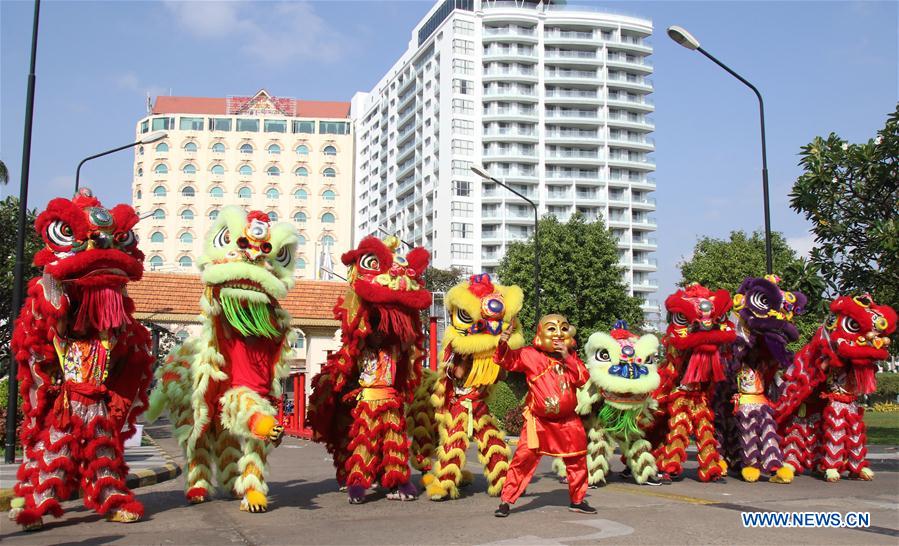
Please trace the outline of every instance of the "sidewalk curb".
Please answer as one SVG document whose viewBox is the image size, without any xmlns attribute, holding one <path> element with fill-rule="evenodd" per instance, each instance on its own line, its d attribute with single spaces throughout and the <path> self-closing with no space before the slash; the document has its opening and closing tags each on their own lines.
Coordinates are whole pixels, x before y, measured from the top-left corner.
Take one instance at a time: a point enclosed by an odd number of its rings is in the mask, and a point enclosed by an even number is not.
<svg viewBox="0 0 899 546">
<path fill-rule="evenodd" d="M 132 490 L 161 483 L 176 478 L 182 473 L 182 469 L 166 451 L 158 445 L 154 439 L 145 433 L 142 438 L 146 440 L 151 444 L 156 447 L 166 461 L 164 465 L 129 472 L 126 478 L 126 485 Z M 0 512 L 7 512 L 10 508 L 10 503 L 15 496 L 13 488 L 0 489 Z M 67 500 L 74 500 L 81 497 L 80 489 Z"/>
</svg>

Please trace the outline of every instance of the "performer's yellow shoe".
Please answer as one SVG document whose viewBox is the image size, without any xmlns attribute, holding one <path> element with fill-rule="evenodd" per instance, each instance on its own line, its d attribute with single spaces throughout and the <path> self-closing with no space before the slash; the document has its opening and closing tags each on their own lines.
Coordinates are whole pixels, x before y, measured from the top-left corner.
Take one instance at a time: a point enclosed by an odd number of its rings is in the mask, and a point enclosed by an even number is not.
<svg viewBox="0 0 899 546">
<path fill-rule="evenodd" d="M 247 491 L 241 503 L 240 508 L 241 511 L 247 511 L 253 513 L 261 513 L 267 511 L 267 500 L 264 494 L 252 489 Z"/>
<path fill-rule="evenodd" d="M 474 476 L 472 472 L 468 470 L 461 470 L 461 476 L 459 484 L 459 487 L 464 487 L 470 485 L 474 480 Z"/>
<path fill-rule="evenodd" d="M 109 522 L 128 523 L 138 522 L 141 518 L 141 515 L 124 509 L 118 509 L 108 514 L 106 518 Z"/>
<path fill-rule="evenodd" d="M 728 471 L 728 467 L 727 463 L 724 459 L 720 459 L 718 463 L 722 470 L 722 476 L 726 476 Z"/>
<path fill-rule="evenodd" d="M 760 474 L 760 469 L 753 467 L 743 467 L 741 470 L 741 474 L 744 481 L 751 483 L 758 481 Z"/>
<path fill-rule="evenodd" d="M 834 483 L 840 480 L 840 474 L 837 470 L 830 468 L 832 469 L 826 469 L 825 474 L 825 480 L 830 483 Z"/>
<path fill-rule="evenodd" d="M 793 468 L 787 464 L 778 469 L 775 474 L 769 479 L 769 483 L 784 484 L 788 484 L 793 481 L 795 476 Z"/>
</svg>

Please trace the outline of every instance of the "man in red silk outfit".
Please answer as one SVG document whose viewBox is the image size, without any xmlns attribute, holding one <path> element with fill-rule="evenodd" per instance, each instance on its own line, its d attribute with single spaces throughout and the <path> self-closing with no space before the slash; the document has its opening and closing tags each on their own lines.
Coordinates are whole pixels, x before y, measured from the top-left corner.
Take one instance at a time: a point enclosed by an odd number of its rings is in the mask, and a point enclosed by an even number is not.
<svg viewBox="0 0 899 546">
<path fill-rule="evenodd" d="M 509 516 L 509 503 L 514 504 L 530 482 L 541 457 L 545 455 L 562 458 L 566 465 L 571 503 L 568 510 L 590 514 L 597 513 L 585 500 L 587 488 L 586 437 L 583 425 L 575 410 L 577 404 L 576 391 L 588 380 L 588 373 L 585 366 L 572 350 L 576 344 L 574 337 L 575 329 L 563 315 L 552 314 L 541 317 L 532 347 L 510 350 L 507 341 L 511 333 L 508 329 L 502 333 L 493 360 L 505 370 L 525 373 L 529 389 L 524 412 L 525 424 L 520 436 L 519 444 L 509 467 L 501 495 L 501 504 L 494 514 L 498 517 Z"/>
</svg>

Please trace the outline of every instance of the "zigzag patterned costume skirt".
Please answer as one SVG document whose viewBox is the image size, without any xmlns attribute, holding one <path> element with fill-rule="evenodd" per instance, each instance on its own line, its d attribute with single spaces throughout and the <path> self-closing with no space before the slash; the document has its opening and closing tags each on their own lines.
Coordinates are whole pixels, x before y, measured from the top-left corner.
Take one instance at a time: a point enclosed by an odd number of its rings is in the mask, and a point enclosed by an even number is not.
<svg viewBox="0 0 899 546">
<path fill-rule="evenodd" d="M 409 456 L 410 450 L 410 443 L 407 437 L 402 401 L 397 395 L 392 397 L 378 400 L 359 399 L 352 411 L 353 423 L 349 435 L 351 439 L 347 449 L 351 454 L 344 463 L 347 486 L 359 486 L 368 489 L 377 478 L 385 488 L 395 488 L 407 484 L 410 478 Z"/>
</svg>

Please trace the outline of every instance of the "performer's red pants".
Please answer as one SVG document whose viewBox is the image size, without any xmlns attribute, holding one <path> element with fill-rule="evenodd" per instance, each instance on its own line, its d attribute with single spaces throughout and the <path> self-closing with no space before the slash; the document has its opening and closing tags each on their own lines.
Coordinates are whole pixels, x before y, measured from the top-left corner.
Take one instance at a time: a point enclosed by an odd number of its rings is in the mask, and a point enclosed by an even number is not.
<svg viewBox="0 0 899 546">
<path fill-rule="evenodd" d="M 521 431 L 519 443 L 506 475 L 506 480 L 502 490 L 501 501 L 512 504 L 523 494 L 533 475 L 543 454 L 539 449 L 532 449 L 528 447 L 526 426 Z M 566 467 L 570 498 L 572 503 L 577 504 L 583 501 L 588 487 L 586 459 L 586 453 L 562 458 Z"/>
</svg>

